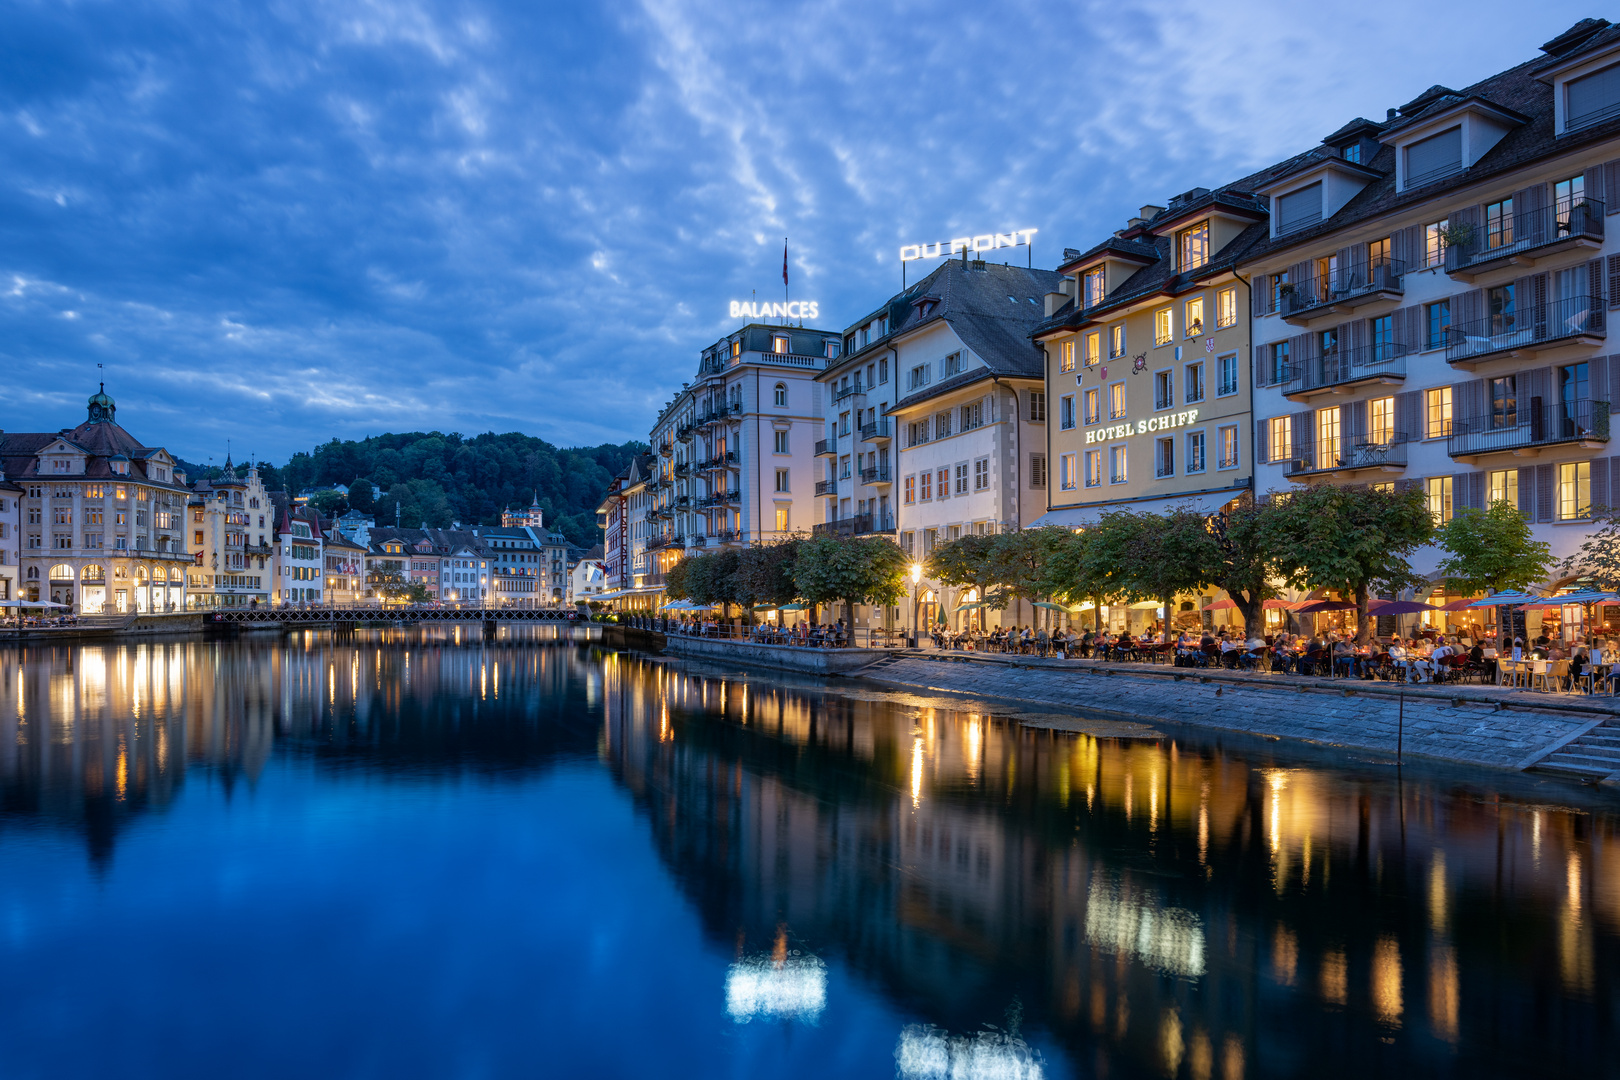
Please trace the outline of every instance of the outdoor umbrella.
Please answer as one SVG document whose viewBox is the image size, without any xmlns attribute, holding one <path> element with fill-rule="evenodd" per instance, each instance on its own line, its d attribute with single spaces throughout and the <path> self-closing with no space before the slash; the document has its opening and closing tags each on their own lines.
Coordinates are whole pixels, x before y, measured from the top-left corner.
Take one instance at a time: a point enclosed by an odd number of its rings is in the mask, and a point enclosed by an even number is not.
<svg viewBox="0 0 1620 1080">
<path fill-rule="evenodd" d="M 1208 606 L 1205 610 L 1214 611 L 1234 609 L 1237 607 L 1235 601 L 1229 598 L 1225 598 L 1214 602 Z"/>
<path fill-rule="evenodd" d="M 1474 608 L 1479 608 L 1509 606 L 1520 606 L 1542 599 L 1531 594 L 1515 590 L 1510 590 L 1499 593 L 1471 602 L 1468 606 Z"/>
<path fill-rule="evenodd" d="M 1298 610 L 1299 602 L 1283 600 L 1279 598 L 1272 598 L 1264 601 L 1262 605 L 1263 609 L 1272 610 Z"/>
<path fill-rule="evenodd" d="M 765 611 L 776 610 L 775 605 L 760 605 L 755 607 L 751 610 L 758 612 L 759 611 Z"/>
<path fill-rule="evenodd" d="M 1559 607 L 1572 604 L 1585 604 L 1615 602 L 1620 601 L 1620 594 L 1592 590 L 1582 590 L 1576 592 L 1542 598 L 1523 605 L 1526 609 L 1536 607 Z"/>
<path fill-rule="evenodd" d="M 1475 605 L 1474 599 L 1461 599 L 1452 601 L 1440 606 L 1438 610 L 1446 612 L 1456 612 Z"/>
<path fill-rule="evenodd" d="M 1413 601 L 1403 601 L 1369 600 L 1368 609 L 1368 615 L 1390 616 L 1440 610 L 1435 606 Z"/>
<path fill-rule="evenodd" d="M 973 601 L 961 604 L 957 606 L 956 610 L 961 611 L 977 609 L 986 606 L 986 601 Z M 1051 606 L 1045 605 L 1037 604 L 1034 606 Z"/>
<path fill-rule="evenodd" d="M 1067 611 L 1071 609 L 1059 604 L 1048 602 L 1032 602 L 1032 607 L 1047 609 L 1057 611 Z"/>
<path fill-rule="evenodd" d="M 1130 610 L 1155 610 L 1163 606 L 1159 601 L 1154 600 L 1138 601 L 1128 606 Z"/>
<path fill-rule="evenodd" d="M 785 605 L 780 608 L 781 611 L 801 611 L 805 610 L 805 605 L 801 604 L 788 604 L 790 605 Z"/>
<path fill-rule="evenodd" d="M 1357 607 L 1354 602 L 1339 600 L 1322 599 L 1308 602 L 1294 609 L 1300 613 L 1308 613 L 1312 614 L 1321 612 L 1349 610 Z"/>
</svg>

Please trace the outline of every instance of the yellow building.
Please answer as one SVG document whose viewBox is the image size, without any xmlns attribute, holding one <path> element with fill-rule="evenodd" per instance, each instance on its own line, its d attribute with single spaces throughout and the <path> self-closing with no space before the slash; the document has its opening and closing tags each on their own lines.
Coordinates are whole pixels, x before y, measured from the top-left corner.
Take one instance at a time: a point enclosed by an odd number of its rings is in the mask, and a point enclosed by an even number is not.
<svg viewBox="0 0 1620 1080">
<path fill-rule="evenodd" d="M 1173 199 L 1168 207 L 1144 206 L 1122 231 L 1083 253 L 1071 251 L 1059 270 L 1071 281 L 1047 298 L 1048 319 L 1033 336 L 1045 346 L 1048 413 L 1049 511 L 1034 524 L 1079 527 L 1114 509 L 1161 511 L 1181 504 L 1212 512 L 1253 485 L 1251 389 L 1248 376 L 1250 301 L 1247 283 L 1233 273 L 1234 260 L 1266 231 L 1266 214 L 1258 200 L 1243 191 L 1195 189 Z"/>
</svg>

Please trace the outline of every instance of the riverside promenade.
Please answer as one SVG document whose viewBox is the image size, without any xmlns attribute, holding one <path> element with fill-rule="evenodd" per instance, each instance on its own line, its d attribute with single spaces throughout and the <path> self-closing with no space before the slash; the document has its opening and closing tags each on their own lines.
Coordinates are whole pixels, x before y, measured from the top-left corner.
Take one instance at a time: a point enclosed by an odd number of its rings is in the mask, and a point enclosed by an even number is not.
<svg viewBox="0 0 1620 1080">
<path fill-rule="evenodd" d="M 669 636 L 666 651 L 695 660 L 818 674 L 1021 706 L 1052 706 L 1092 717 L 1186 725 L 1382 755 L 1401 755 L 1516 771 L 1534 768 L 1620 788 L 1620 698 L 1598 695 L 1543 693 L 1485 685 L 1409 684 L 1141 664 L 926 650 L 813 649 Z M 1046 716 L 1036 723 L 1063 730 L 1062 718 Z"/>
</svg>

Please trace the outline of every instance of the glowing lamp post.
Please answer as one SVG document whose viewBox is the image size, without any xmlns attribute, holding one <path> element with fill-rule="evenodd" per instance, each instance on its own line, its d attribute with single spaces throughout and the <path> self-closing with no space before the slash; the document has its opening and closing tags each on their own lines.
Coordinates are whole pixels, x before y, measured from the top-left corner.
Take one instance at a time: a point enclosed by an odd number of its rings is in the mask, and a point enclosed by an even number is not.
<svg viewBox="0 0 1620 1080">
<path fill-rule="evenodd" d="M 918 648 L 918 619 L 917 590 L 922 573 L 922 567 L 920 563 L 914 562 L 910 570 L 910 576 L 913 588 L 913 624 L 910 647 Z"/>
</svg>

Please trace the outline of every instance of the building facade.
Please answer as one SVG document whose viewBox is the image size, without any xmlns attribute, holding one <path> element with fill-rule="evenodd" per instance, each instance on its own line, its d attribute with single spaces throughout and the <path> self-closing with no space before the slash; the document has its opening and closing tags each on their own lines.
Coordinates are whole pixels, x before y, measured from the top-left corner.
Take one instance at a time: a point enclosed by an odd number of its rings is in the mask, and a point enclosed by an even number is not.
<svg viewBox="0 0 1620 1080">
<path fill-rule="evenodd" d="M 255 466 L 248 469 L 247 476 L 240 479 L 228 458 L 222 476 L 215 481 L 197 481 L 188 500 L 186 530 L 194 565 L 187 570 L 187 608 L 193 610 L 257 606 L 270 603 L 275 589 L 275 548 L 271 541 L 272 503 Z"/>
<path fill-rule="evenodd" d="M 335 525 L 323 526 L 324 589 L 326 602 L 333 606 L 347 606 L 363 603 L 366 595 L 365 572 L 365 546 L 346 536 Z"/>
<path fill-rule="evenodd" d="M 274 549 L 275 581 L 274 602 L 286 605 L 321 605 L 326 602 L 324 569 L 324 535 L 317 511 L 312 507 L 274 500 L 278 504 L 274 530 L 270 538 Z"/>
<path fill-rule="evenodd" d="M 0 471 L 0 601 L 15 602 L 20 597 L 21 524 L 23 488 L 5 479 Z"/>
<path fill-rule="evenodd" d="M 0 436 L 0 473 L 23 489 L 19 586 L 22 599 L 50 601 L 88 614 L 184 610 L 187 569 L 192 560 L 183 534 L 185 506 L 190 494 L 171 456 L 162 448 L 144 446 L 116 422 L 116 402 L 102 390 L 89 399 L 87 419 L 77 427 L 52 433 L 6 433 Z"/>
<path fill-rule="evenodd" d="M 1086 251 L 1066 253 L 1062 290 L 1046 299 L 1053 313 L 1034 336 L 1044 346 L 1048 404 L 1049 510 L 1038 523 L 1080 527 L 1113 510 L 1161 511 L 1180 505 L 1212 513 L 1252 485 L 1251 409 L 1249 287 L 1234 271 L 1236 260 L 1262 236 L 1267 216 L 1261 201 L 1241 184 L 1215 190 L 1198 188 L 1173 197 L 1166 206 L 1146 205 L 1121 230 Z"/>
<path fill-rule="evenodd" d="M 1437 523 L 1459 510 L 1504 500 L 1520 508 L 1557 558 L 1572 554 L 1586 537 L 1594 508 L 1615 504 L 1620 458 L 1611 449 L 1610 409 L 1620 395 L 1620 363 L 1607 353 L 1609 312 L 1620 300 L 1620 249 L 1606 223 L 1620 207 L 1620 27 L 1587 19 L 1542 47 L 1542 56 L 1462 90 L 1433 86 L 1377 122 L 1358 118 L 1326 138 L 1323 145 L 1286 163 L 1254 191 L 1269 204 L 1270 225 L 1263 242 L 1239 267 L 1254 283 L 1257 484 L 1262 491 L 1285 491 L 1302 484 L 1363 484 L 1422 489 Z M 1420 571 L 1433 572 L 1439 555 L 1432 550 L 1416 562 Z"/>
</svg>

